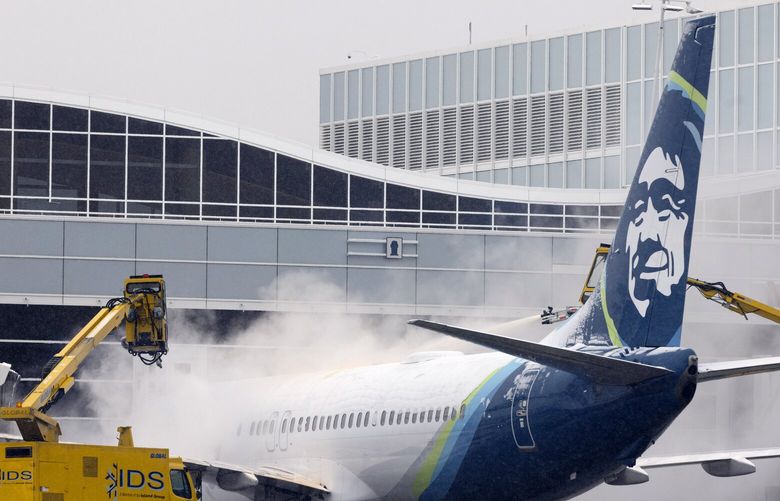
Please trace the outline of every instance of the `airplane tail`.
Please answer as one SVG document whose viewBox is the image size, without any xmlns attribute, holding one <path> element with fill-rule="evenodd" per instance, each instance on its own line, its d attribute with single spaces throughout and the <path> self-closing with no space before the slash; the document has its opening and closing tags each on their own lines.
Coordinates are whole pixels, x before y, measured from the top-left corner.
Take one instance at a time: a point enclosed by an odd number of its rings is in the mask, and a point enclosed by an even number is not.
<svg viewBox="0 0 780 501">
<path fill-rule="evenodd" d="M 715 25 L 715 16 L 709 16 L 690 21 L 686 25 L 631 186 L 599 284 L 585 305 L 570 322 L 584 344 L 608 344 L 616 346 L 679 346 L 684 305 L 703 136 Z"/>
</svg>

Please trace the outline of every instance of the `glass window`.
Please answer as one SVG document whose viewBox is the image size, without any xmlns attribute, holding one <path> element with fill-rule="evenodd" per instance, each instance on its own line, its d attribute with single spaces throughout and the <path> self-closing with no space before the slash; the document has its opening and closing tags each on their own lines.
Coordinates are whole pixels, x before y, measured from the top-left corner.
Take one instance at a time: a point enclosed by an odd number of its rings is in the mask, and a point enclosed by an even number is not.
<svg viewBox="0 0 780 501">
<path fill-rule="evenodd" d="M 282 425 L 281 433 L 286 433 L 287 431 L 287 419 L 284 419 Z"/>
<path fill-rule="evenodd" d="M 627 28 L 627 37 L 626 41 L 627 45 L 626 56 L 626 76 L 627 80 L 635 80 L 641 77 L 640 71 L 641 65 L 641 26 L 631 26 Z"/>
<path fill-rule="evenodd" d="M 563 37 L 550 39 L 549 44 L 549 90 L 559 90 L 563 88 L 563 76 L 564 54 L 564 44 Z"/>
<path fill-rule="evenodd" d="M 737 157 L 736 167 L 738 172 L 746 172 L 753 171 L 753 160 L 755 148 L 753 142 L 754 134 L 750 133 L 751 134 L 742 134 L 737 136 Z"/>
<path fill-rule="evenodd" d="M 508 169 L 504 168 L 505 169 L 496 169 L 493 171 L 494 175 L 494 180 L 492 181 L 496 184 L 509 184 L 509 173 Z"/>
<path fill-rule="evenodd" d="M 339 72 L 333 74 L 333 85 L 334 89 L 333 106 L 333 121 L 339 121 L 344 120 L 344 112 L 345 100 L 344 96 L 345 88 L 345 77 L 344 72 Z"/>
<path fill-rule="evenodd" d="M 348 428 L 352 428 L 353 427 L 354 417 L 354 413 L 350 413 L 349 416 L 348 424 Z"/>
<path fill-rule="evenodd" d="M 645 49 L 644 56 L 644 78 L 654 78 L 656 68 L 655 67 L 658 30 L 659 23 L 649 23 L 644 25 L 645 30 L 644 45 Z"/>
<path fill-rule="evenodd" d="M 337 207 L 347 208 L 347 186 L 348 174 L 314 165 L 314 206 Z"/>
<path fill-rule="evenodd" d="M 548 186 L 551 188 L 564 188 L 563 179 L 563 162 L 556 162 L 548 165 Z"/>
<path fill-rule="evenodd" d="M 326 431 L 327 430 L 330 430 L 332 421 L 333 420 L 333 416 L 328 416 L 327 419 L 325 426 Z M 337 420 L 337 417 L 336 418 Z"/>
<path fill-rule="evenodd" d="M 738 131 L 745 131 L 753 130 L 754 90 L 753 67 L 749 67 L 739 68 L 738 73 L 739 84 L 737 96 L 738 122 Z"/>
<path fill-rule="evenodd" d="M 474 102 L 474 52 L 465 52 L 460 54 L 460 74 L 459 78 L 460 86 L 460 102 L 465 103 Z"/>
<path fill-rule="evenodd" d="M 237 203 L 237 167 L 238 147 L 237 142 L 223 139 L 203 139 L 203 202 Z"/>
<path fill-rule="evenodd" d="M 512 45 L 513 63 L 512 61 L 513 75 L 513 82 L 512 87 L 513 91 L 513 95 L 525 95 L 527 91 L 527 45 L 523 43 Z"/>
<path fill-rule="evenodd" d="M 395 411 L 392 411 L 389 413 L 388 424 L 389 425 L 394 425 Z"/>
<path fill-rule="evenodd" d="M 765 132 L 759 132 L 757 135 L 757 170 L 768 170 L 772 168 L 772 137 L 773 133 L 770 131 Z"/>
<path fill-rule="evenodd" d="M 420 209 L 420 190 L 418 189 L 396 185 L 388 183 L 386 186 L 387 194 L 386 192 L 387 200 L 386 204 L 388 209 Z"/>
<path fill-rule="evenodd" d="M 676 19 L 672 19 L 664 22 L 663 39 L 663 75 L 666 75 L 671 69 L 679 41 L 679 37 L 677 31 L 678 23 Z"/>
<path fill-rule="evenodd" d="M 703 141 L 700 168 L 700 177 L 713 175 L 714 171 L 715 143 L 713 138 L 705 138 Z"/>
<path fill-rule="evenodd" d="M 734 122 L 734 69 L 720 70 L 719 81 L 719 87 L 718 91 L 719 99 L 718 107 L 719 113 L 719 133 L 733 132 Z"/>
<path fill-rule="evenodd" d="M 361 117 L 367 117 L 373 115 L 373 67 L 362 69 L 362 79 L 361 83 L 362 91 L 362 110 Z"/>
<path fill-rule="evenodd" d="M 530 93 L 536 93 L 542 92 L 545 90 L 546 48 L 546 40 L 537 41 L 531 42 L 531 76 Z"/>
<path fill-rule="evenodd" d="M 331 74 L 326 74 L 324 75 L 320 75 L 320 123 L 326 123 L 331 121 Z"/>
<path fill-rule="evenodd" d="M 0 128 L 9 129 L 11 128 L 12 120 L 12 101 L 8 100 L 0 100 Z"/>
<path fill-rule="evenodd" d="M 125 136 L 110 136 L 92 135 L 90 149 L 90 197 L 105 199 L 124 199 L 125 195 Z"/>
<path fill-rule="evenodd" d="M 409 107 L 410 111 L 417 111 L 422 109 L 422 88 L 423 66 L 422 60 L 414 60 L 409 63 Z"/>
<path fill-rule="evenodd" d="M 481 170 L 476 172 L 476 181 L 483 182 L 491 182 L 491 170 Z"/>
<path fill-rule="evenodd" d="M 621 45 L 621 35 L 620 28 L 605 30 L 605 80 L 607 83 L 614 82 L 618 82 L 620 79 Z"/>
<path fill-rule="evenodd" d="M 758 7 L 757 24 L 757 40 L 758 62 L 768 61 L 773 58 L 774 18 L 774 4 L 763 5 Z"/>
<path fill-rule="evenodd" d="M 15 101 L 14 121 L 16 129 L 43 130 L 49 130 L 50 126 L 50 105 L 46 104 L 21 101 Z"/>
<path fill-rule="evenodd" d="M 602 35 L 600 31 L 586 33 L 586 85 L 592 85 L 599 84 L 603 81 L 601 75 L 602 69 L 601 64 L 601 53 Z"/>
<path fill-rule="evenodd" d="M 589 188 L 594 189 L 601 188 L 601 158 L 593 158 L 591 159 L 586 159 L 585 164 L 585 188 Z"/>
<path fill-rule="evenodd" d="M 634 147 L 630 148 L 626 148 L 626 185 L 629 185 L 632 181 L 639 163 L 640 149 L 639 147 Z"/>
<path fill-rule="evenodd" d="M 520 185 L 524 186 L 527 185 L 527 173 L 528 167 L 512 167 L 512 185 Z"/>
<path fill-rule="evenodd" d="M 567 162 L 566 163 L 566 188 L 582 188 L 582 160 L 572 160 Z"/>
<path fill-rule="evenodd" d="M 626 144 L 630 145 L 639 144 L 641 140 L 640 124 L 641 116 L 641 82 L 634 82 L 626 85 Z"/>
<path fill-rule="evenodd" d="M 89 114 L 88 110 L 84 109 L 54 105 L 53 110 L 53 130 L 86 132 L 88 130 Z"/>
<path fill-rule="evenodd" d="M 363 413 L 361 412 L 359 412 L 357 416 L 357 418 L 355 422 L 355 426 L 358 428 L 362 426 Z"/>
<path fill-rule="evenodd" d="M 384 425 L 386 420 L 387 414 L 387 412 L 386 411 L 382 411 L 380 421 L 380 425 Z"/>
<path fill-rule="evenodd" d="M 729 66 L 734 66 L 734 42 L 735 38 L 734 31 L 734 11 L 719 12 L 718 26 L 719 36 L 718 44 L 719 50 L 719 63 L 720 67 Z"/>
<path fill-rule="evenodd" d="M 509 93 L 509 46 L 495 47 L 495 70 L 494 74 L 495 78 L 494 90 L 495 92 L 495 98 L 499 99 L 508 97 Z"/>
<path fill-rule="evenodd" d="M 244 144 L 240 144 L 240 203 L 245 204 L 261 204 L 270 205 L 274 204 L 274 153 L 269 151 Z"/>
<path fill-rule="evenodd" d="M 772 115 L 774 107 L 773 98 L 773 69 L 771 64 L 758 66 L 758 81 L 757 85 L 758 95 L 758 99 L 756 108 L 757 112 L 757 125 L 759 129 L 772 127 Z"/>
<path fill-rule="evenodd" d="M 426 108 L 434 108 L 439 106 L 439 85 L 440 81 L 439 74 L 440 68 L 439 57 L 427 58 L 425 63 L 426 99 Z"/>
<path fill-rule="evenodd" d="M 455 54 L 443 56 L 443 93 L 442 97 L 444 106 L 452 105 L 456 104 L 457 72 L 457 59 Z"/>
<path fill-rule="evenodd" d="M 738 44 L 738 59 L 740 64 L 752 63 L 754 59 L 754 11 L 752 7 L 740 9 L 738 16 L 739 27 L 738 31 L 739 35 Z"/>
<path fill-rule="evenodd" d="M 458 197 L 459 205 L 459 211 L 464 212 L 482 212 L 487 213 L 492 212 L 492 200 L 461 196 Z"/>
<path fill-rule="evenodd" d="M 117 133 L 126 133 L 126 116 L 94 111 L 91 111 L 90 128 L 92 132 Z"/>
<path fill-rule="evenodd" d="M 130 134 L 163 135 L 163 124 L 161 123 L 129 117 L 128 122 L 128 129 Z"/>
<path fill-rule="evenodd" d="M 427 422 L 429 422 L 429 423 L 433 421 L 433 413 L 434 413 L 433 409 L 430 409 L 429 411 L 428 409 Z"/>
<path fill-rule="evenodd" d="M 284 205 L 307 206 L 311 204 L 311 164 L 306 162 L 279 154 L 277 154 L 277 194 L 276 201 L 277 205 Z"/>
<path fill-rule="evenodd" d="M 389 65 L 383 65 L 376 68 L 376 77 L 377 81 L 376 88 L 377 99 L 376 104 L 376 115 L 384 115 L 389 113 Z"/>
<path fill-rule="evenodd" d="M 87 198 L 87 165 L 88 151 L 86 135 L 70 134 L 58 134 L 54 133 L 52 139 L 52 197 Z"/>
<path fill-rule="evenodd" d="M 358 118 L 359 100 L 359 70 L 352 70 L 348 72 L 348 79 L 347 86 L 348 84 L 347 115 L 348 120 Z"/>
<path fill-rule="evenodd" d="M 730 135 L 718 138 L 718 174 L 733 174 L 734 156 L 734 137 Z"/>
<path fill-rule="evenodd" d="M 380 209 L 384 207 L 384 182 L 360 177 L 354 175 L 350 177 L 350 206 L 354 208 L 376 208 Z"/>
<path fill-rule="evenodd" d="M 147 200 L 162 200 L 163 146 L 162 137 L 128 137 L 128 154 L 127 193 L 128 199 Z"/>
<path fill-rule="evenodd" d="M 48 133 L 16 132 L 14 139 L 14 194 L 24 196 L 49 196 L 48 186 L 49 182 L 49 154 L 50 142 Z"/>
<path fill-rule="evenodd" d="M 449 211 L 454 212 L 456 209 L 456 196 L 454 195 L 429 191 L 423 191 L 423 210 L 436 211 Z"/>
<path fill-rule="evenodd" d="M 582 35 L 580 34 L 568 36 L 567 59 L 567 83 L 568 87 L 582 87 Z"/>
<path fill-rule="evenodd" d="M 363 425 L 364 427 L 368 427 L 369 421 L 370 412 L 366 412 L 364 416 L 364 420 Z"/>
<path fill-rule="evenodd" d="M 541 187 L 545 186 L 545 165 L 541 164 L 542 165 L 531 165 L 529 173 L 529 185 L 533 187 Z"/>
<path fill-rule="evenodd" d="M 491 99 L 491 88 L 492 66 L 492 49 L 482 49 L 478 51 L 477 91 L 478 101 Z"/>
<path fill-rule="evenodd" d="M 174 495 L 186 499 L 190 499 L 192 496 L 190 484 L 184 471 L 177 469 L 170 470 L 171 486 Z"/>
<path fill-rule="evenodd" d="M 609 156 L 604 158 L 604 188 L 609 189 L 613 189 L 620 188 L 620 156 Z"/>
<path fill-rule="evenodd" d="M 172 138 L 166 138 L 165 185 L 165 201 L 184 201 L 195 202 L 199 201 L 200 187 L 200 151 L 201 143 L 199 139 Z"/>
<path fill-rule="evenodd" d="M 649 131 L 654 114 L 658 101 L 658 88 L 655 89 L 656 93 L 655 95 L 653 94 L 654 86 L 654 80 L 644 80 L 644 121 L 645 131 Z"/>
<path fill-rule="evenodd" d="M 441 408 L 437 408 L 435 412 L 435 422 L 439 422 L 441 419 Z"/>
<path fill-rule="evenodd" d="M 404 62 L 393 64 L 393 108 L 393 113 L 401 113 L 406 111 L 406 88 L 407 84 L 406 79 L 406 63 Z"/>
<path fill-rule="evenodd" d="M 190 129 L 174 126 L 175 125 L 165 124 L 165 134 L 169 136 L 199 137 L 201 135 L 200 132 Z"/>
<path fill-rule="evenodd" d="M 5 196 L 10 195 L 11 189 L 11 132 L 7 131 L 0 132 L 0 196 Z M 9 208 L 8 200 L 0 199 L 0 207 L 5 209 Z"/>
</svg>

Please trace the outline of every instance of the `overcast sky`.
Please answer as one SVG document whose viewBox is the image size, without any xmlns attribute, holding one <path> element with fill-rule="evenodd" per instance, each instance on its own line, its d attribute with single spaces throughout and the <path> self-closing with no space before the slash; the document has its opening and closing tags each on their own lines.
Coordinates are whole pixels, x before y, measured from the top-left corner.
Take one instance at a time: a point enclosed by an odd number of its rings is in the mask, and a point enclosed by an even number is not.
<svg viewBox="0 0 780 501">
<path fill-rule="evenodd" d="M 352 50 L 387 57 L 467 45 L 469 20 L 473 22 L 473 43 L 524 37 L 527 24 L 529 38 L 540 38 L 550 34 L 651 21 L 658 18 L 658 12 L 632 12 L 630 0 L 458 1 L 372 1 L 340 0 L 318 1 L 201 1 L 77 1 L 3 0 L 0 21 L 0 82 L 104 96 L 182 110 L 311 145 L 315 145 L 318 115 L 318 69 L 347 63 L 346 55 Z M 706 11 L 756 3 L 743 0 L 698 0 L 693 3 Z M 359 52 L 353 61 L 366 58 Z"/>
</svg>

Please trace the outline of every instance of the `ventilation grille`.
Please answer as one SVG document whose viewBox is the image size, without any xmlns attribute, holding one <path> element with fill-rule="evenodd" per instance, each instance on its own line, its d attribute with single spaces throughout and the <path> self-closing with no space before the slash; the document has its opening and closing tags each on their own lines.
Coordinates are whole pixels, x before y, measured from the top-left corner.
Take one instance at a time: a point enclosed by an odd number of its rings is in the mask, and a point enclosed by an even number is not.
<svg viewBox="0 0 780 501">
<path fill-rule="evenodd" d="M 404 168 L 406 163 L 405 161 L 406 145 L 406 115 L 397 115 L 392 118 L 392 166 L 396 168 Z"/>
<path fill-rule="evenodd" d="M 42 501 L 64 501 L 64 494 L 62 493 L 42 493 Z"/>
<path fill-rule="evenodd" d="M 389 167 L 389 118 L 387 117 L 377 118 L 376 125 L 376 162 Z"/>
<path fill-rule="evenodd" d="M 361 159 L 368 161 L 373 161 L 373 145 L 374 135 L 373 120 L 369 119 L 362 122 L 362 138 Z"/>
<path fill-rule="evenodd" d="M 602 92 L 601 88 L 586 89 L 586 104 L 587 108 L 586 117 L 586 147 L 589 149 L 596 148 L 600 148 L 602 144 Z"/>
<path fill-rule="evenodd" d="M 523 157 L 527 155 L 527 127 L 528 121 L 527 98 L 513 99 L 512 108 L 512 154 L 513 158 Z"/>
<path fill-rule="evenodd" d="M 494 156 L 496 160 L 506 160 L 509 156 L 509 101 L 495 102 L 495 137 Z"/>
<path fill-rule="evenodd" d="M 83 477 L 94 478 L 98 477 L 98 458 L 91 456 L 83 456 L 83 467 L 82 469 L 83 473 Z"/>
<path fill-rule="evenodd" d="M 466 164 L 474 162 L 474 109 L 473 105 L 469 105 L 460 107 L 460 144 L 459 153 L 460 155 L 459 164 Z"/>
<path fill-rule="evenodd" d="M 422 162 L 423 124 L 423 117 L 421 112 L 409 114 L 409 168 L 411 169 L 418 170 L 422 168 Z"/>
<path fill-rule="evenodd" d="M 332 146 L 331 142 L 332 134 L 330 125 L 325 125 L 320 127 L 320 148 L 327 151 L 332 151 Z"/>
<path fill-rule="evenodd" d="M 358 158 L 359 150 L 359 122 L 355 121 L 347 123 L 347 155 L 352 158 Z"/>
<path fill-rule="evenodd" d="M 606 146 L 620 146 L 621 140 L 621 90 L 620 86 L 610 86 L 606 88 L 605 107 L 605 140 Z"/>
<path fill-rule="evenodd" d="M 344 125 L 343 123 L 339 123 L 334 125 L 333 150 L 335 153 L 343 155 L 345 146 Z"/>
<path fill-rule="evenodd" d="M 436 168 L 439 166 L 439 155 L 440 141 L 439 137 L 440 117 L 438 110 L 426 112 L 425 137 L 425 169 Z"/>
<path fill-rule="evenodd" d="M 549 97 L 549 154 L 562 153 L 564 148 L 564 95 L 560 93 L 558 94 L 551 94 Z"/>
<path fill-rule="evenodd" d="M 572 91 L 568 93 L 567 125 L 568 135 L 568 150 L 570 151 L 582 149 L 583 131 L 583 111 L 582 90 Z"/>
<path fill-rule="evenodd" d="M 543 155 L 545 151 L 546 140 L 545 136 L 546 126 L 545 116 L 546 108 L 545 104 L 546 96 L 543 95 L 539 96 L 533 96 L 531 99 L 531 156 Z"/>
<path fill-rule="evenodd" d="M 453 108 L 443 110 L 443 164 L 446 166 L 451 166 L 456 164 L 457 160 L 457 110 Z"/>
<path fill-rule="evenodd" d="M 477 157 L 479 162 L 491 161 L 492 137 L 492 105 L 488 103 L 477 105 Z"/>
</svg>

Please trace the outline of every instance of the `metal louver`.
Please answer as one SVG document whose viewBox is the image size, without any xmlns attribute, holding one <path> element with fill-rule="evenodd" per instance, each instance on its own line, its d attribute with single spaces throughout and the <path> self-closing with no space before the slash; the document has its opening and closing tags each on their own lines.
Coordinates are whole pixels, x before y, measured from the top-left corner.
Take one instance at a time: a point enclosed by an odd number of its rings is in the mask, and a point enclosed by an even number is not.
<svg viewBox="0 0 780 501">
<path fill-rule="evenodd" d="M 368 161 L 373 161 L 373 152 L 374 134 L 373 119 L 368 119 L 362 121 L 362 138 L 361 159 Z"/>
<path fill-rule="evenodd" d="M 581 150 L 583 145 L 583 99 L 581 90 L 567 92 L 567 137 L 568 151 Z"/>
<path fill-rule="evenodd" d="M 377 119 L 376 124 L 376 162 L 389 167 L 389 143 L 390 139 L 389 128 L 389 117 L 382 117 Z"/>
<path fill-rule="evenodd" d="M 495 103 L 495 124 L 494 147 L 494 158 L 497 160 L 506 160 L 509 156 L 509 101 L 500 101 Z"/>
<path fill-rule="evenodd" d="M 621 140 L 621 87 L 618 85 L 606 87 L 605 108 L 605 142 L 606 146 L 620 146 Z"/>
<path fill-rule="evenodd" d="M 422 148 L 423 140 L 423 119 L 422 112 L 418 112 L 409 114 L 409 169 L 418 170 L 422 168 L 422 160 L 423 152 Z"/>
<path fill-rule="evenodd" d="M 545 135 L 546 131 L 546 122 L 545 118 L 546 108 L 546 95 L 531 96 L 531 156 L 544 155 L 545 151 L 546 141 Z"/>
<path fill-rule="evenodd" d="M 424 165 L 425 169 L 438 168 L 439 164 L 440 155 L 439 151 L 440 147 L 440 112 L 436 110 L 426 112 L 425 123 L 425 156 Z"/>
<path fill-rule="evenodd" d="M 491 103 L 477 104 L 477 158 L 478 162 L 485 162 L 491 160 L 492 146 L 492 107 Z"/>
<path fill-rule="evenodd" d="M 320 127 L 320 148 L 327 151 L 332 151 L 332 146 L 331 142 L 332 134 L 331 125 L 324 125 Z"/>
<path fill-rule="evenodd" d="M 593 88 L 591 89 L 586 89 L 586 146 L 588 149 L 599 148 L 602 146 L 602 88 Z"/>
<path fill-rule="evenodd" d="M 459 163 L 462 164 L 474 163 L 474 105 L 460 106 L 460 132 L 459 137 L 460 141 L 459 150 Z"/>
<path fill-rule="evenodd" d="M 347 123 L 347 155 L 352 158 L 358 158 L 359 150 L 359 121 L 352 121 Z"/>
<path fill-rule="evenodd" d="M 457 164 L 457 110 L 453 108 L 443 110 L 443 164 L 446 166 L 451 166 Z"/>
<path fill-rule="evenodd" d="M 406 115 L 397 115 L 392 117 L 392 166 L 396 168 L 405 168 L 406 164 Z"/>
<path fill-rule="evenodd" d="M 333 146 L 333 151 L 338 154 L 344 154 L 345 148 L 345 123 L 338 123 L 334 125 Z"/>
<path fill-rule="evenodd" d="M 561 92 L 557 94 L 550 94 L 549 99 L 549 123 L 548 127 L 549 131 L 549 154 L 562 153 L 564 148 L 564 96 Z"/>
<path fill-rule="evenodd" d="M 512 101 L 512 158 L 523 157 L 527 155 L 527 135 L 528 121 L 527 98 L 519 98 Z"/>
</svg>

